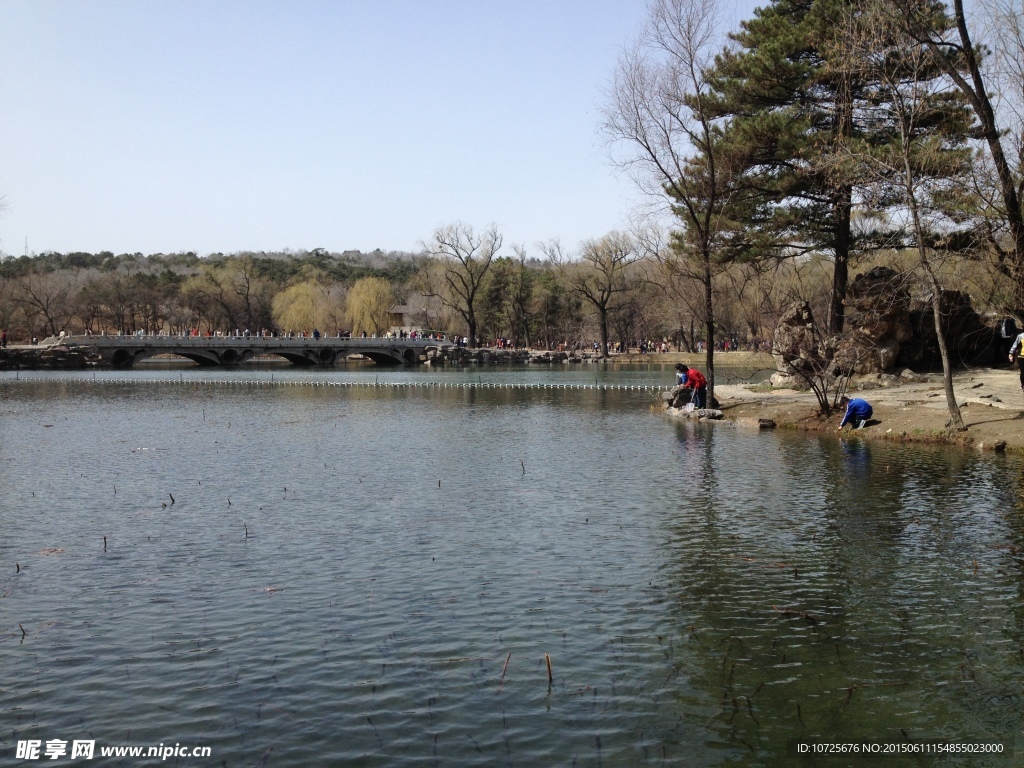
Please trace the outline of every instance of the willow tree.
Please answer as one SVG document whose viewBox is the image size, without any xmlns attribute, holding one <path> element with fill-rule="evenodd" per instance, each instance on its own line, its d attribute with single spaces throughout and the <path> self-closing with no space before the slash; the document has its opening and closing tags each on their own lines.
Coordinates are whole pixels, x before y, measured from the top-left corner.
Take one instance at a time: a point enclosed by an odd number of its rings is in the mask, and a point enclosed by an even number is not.
<svg viewBox="0 0 1024 768">
<path fill-rule="evenodd" d="M 327 331 L 340 327 L 344 308 L 344 292 L 339 284 L 328 281 L 320 273 L 311 274 L 303 281 L 292 284 L 275 295 L 272 302 L 273 318 L 278 327 L 284 330 L 297 330 L 310 331 L 314 329 L 323 329 Z"/>
<path fill-rule="evenodd" d="M 367 332 L 380 336 L 391 326 L 391 312 L 396 302 L 394 290 L 389 281 L 378 277 L 365 277 L 356 281 L 348 292 L 345 316 L 351 326 L 353 333 Z"/>
<path fill-rule="evenodd" d="M 703 288 L 708 390 L 710 399 L 714 393 L 714 345 L 715 341 L 714 284 L 716 265 L 735 255 L 739 233 L 735 218 L 738 209 L 748 201 L 741 192 L 738 159 L 725 136 L 726 118 L 715 108 L 710 71 L 720 40 L 719 8 L 715 0 L 654 0 L 648 22 L 635 43 L 620 59 L 603 125 L 612 141 L 627 147 L 622 163 L 644 189 L 664 199 L 682 228 L 673 234 L 671 263 L 693 275 Z"/>
</svg>

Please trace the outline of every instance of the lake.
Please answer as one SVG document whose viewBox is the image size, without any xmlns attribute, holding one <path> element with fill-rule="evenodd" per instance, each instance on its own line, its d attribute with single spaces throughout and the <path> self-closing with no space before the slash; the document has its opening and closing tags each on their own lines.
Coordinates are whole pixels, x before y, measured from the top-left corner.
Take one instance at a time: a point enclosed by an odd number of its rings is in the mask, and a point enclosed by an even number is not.
<svg viewBox="0 0 1024 768">
<path fill-rule="evenodd" d="M 871 760 L 869 765 L 1004 765 L 1021 729 L 1024 665 L 1024 463 L 1013 457 L 670 420 L 658 410 L 655 388 L 671 385 L 671 367 L 401 370 L 354 366 L 333 371 L 160 369 L 124 372 L 0 374 L 0 755 L 14 763 L 19 742 L 66 740 L 69 756 L 74 739 L 96 746 L 209 747 L 209 758 L 170 757 L 165 764 L 246 766 L 721 765 L 795 764 L 795 741 L 999 741 L 1001 757 Z M 845 761 L 808 757 L 806 765 L 846 765 Z M 103 764 L 139 765 L 140 758 L 121 757 Z"/>
</svg>

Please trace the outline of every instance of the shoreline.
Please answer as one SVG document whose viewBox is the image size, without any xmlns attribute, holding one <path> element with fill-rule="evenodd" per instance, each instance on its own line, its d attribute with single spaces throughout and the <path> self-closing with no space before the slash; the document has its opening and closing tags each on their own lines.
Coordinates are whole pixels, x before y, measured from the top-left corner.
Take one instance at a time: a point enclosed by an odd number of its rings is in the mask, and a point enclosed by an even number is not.
<svg viewBox="0 0 1024 768">
<path fill-rule="evenodd" d="M 849 395 L 861 397 L 871 403 L 874 413 L 868 426 L 855 432 L 858 437 L 906 442 L 952 445 L 979 450 L 997 450 L 1024 455 L 1024 398 L 1016 368 L 972 368 L 954 373 L 954 390 L 968 431 L 961 433 L 950 433 L 944 428 L 949 416 L 945 399 L 941 374 L 924 374 L 916 381 L 881 387 L 870 380 L 851 387 Z M 716 386 L 715 393 L 725 420 L 756 427 L 758 419 L 772 419 L 778 428 L 849 435 L 852 430 L 848 427 L 841 433 L 835 432 L 843 414 L 839 412 L 826 419 L 819 415 L 817 401 L 813 393 L 788 389 L 767 390 L 759 385 L 733 384 Z"/>
</svg>

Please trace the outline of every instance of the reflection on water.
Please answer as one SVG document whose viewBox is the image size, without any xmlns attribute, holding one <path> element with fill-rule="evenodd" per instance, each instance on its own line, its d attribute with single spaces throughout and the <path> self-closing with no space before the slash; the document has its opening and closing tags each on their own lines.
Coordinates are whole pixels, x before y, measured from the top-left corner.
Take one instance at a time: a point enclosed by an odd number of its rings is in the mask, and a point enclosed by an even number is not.
<svg viewBox="0 0 1024 768">
<path fill-rule="evenodd" d="M 1022 465 L 1012 459 L 867 442 L 671 422 L 653 410 L 649 391 L 311 386 L 315 372 L 275 372 L 274 385 L 187 383 L 177 371 L 112 376 L 52 376 L 46 381 L 0 381 L 0 752 L 13 758 L 18 739 L 96 739 L 97 744 L 208 744 L 214 765 L 722 765 L 785 764 L 791 739 L 1013 738 L 1022 726 Z M 539 385 L 564 373 L 529 371 Z M 451 372 L 450 384 L 483 375 Z M 225 373 L 191 372 L 205 382 Z"/>
</svg>

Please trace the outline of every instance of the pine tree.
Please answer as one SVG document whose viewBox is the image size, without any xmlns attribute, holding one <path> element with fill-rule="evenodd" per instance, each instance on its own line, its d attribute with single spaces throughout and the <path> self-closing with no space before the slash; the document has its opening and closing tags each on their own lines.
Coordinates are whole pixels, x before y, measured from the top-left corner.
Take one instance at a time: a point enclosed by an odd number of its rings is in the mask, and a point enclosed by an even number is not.
<svg viewBox="0 0 1024 768">
<path fill-rule="evenodd" d="M 849 0 L 777 0 L 756 12 L 732 37 L 736 45 L 717 57 L 713 79 L 719 112 L 730 117 L 727 141 L 743 150 L 733 154 L 746 156 L 747 183 L 758 191 L 762 204 L 749 207 L 745 224 L 764 252 L 785 255 L 828 251 L 835 261 L 828 324 L 830 333 L 842 331 L 850 258 L 858 245 L 850 223 L 855 196 L 853 181 L 837 177 L 823 161 L 838 143 L 862 132 L 855 123 L 852 106 L 865 86 L 846 70 L 829 67 L 830 42 L 854 3 Z"/>
</svg>

